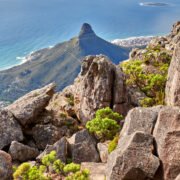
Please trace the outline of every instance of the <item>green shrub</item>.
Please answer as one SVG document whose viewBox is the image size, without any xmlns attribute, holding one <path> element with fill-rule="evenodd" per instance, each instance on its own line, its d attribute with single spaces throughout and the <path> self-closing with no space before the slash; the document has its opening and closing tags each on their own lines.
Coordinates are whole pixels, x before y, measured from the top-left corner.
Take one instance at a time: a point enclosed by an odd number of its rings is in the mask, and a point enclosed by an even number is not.
<svg viewBox="0 0 180 180">
<path fill-rule="evenodd" d="M 67 174 L 71 172 L 75 173 L 76 172 L 80 170 L 80 165 L 78 164 L 76 164 L 72 162 L 72 163 L 66 165 L 63 169 L 63 171 Z"/>
<path fill-rule="evenodd" d="M 146 96 L 147 97 L 140 101 L 140 104 L 145 107 L 156 105 L 164 104 L 165 85 L 167 80 L 167 77 L 168 69 L 171 59 L 171 55 L 169 55 L 166 51 L 162 50 L 160 46 L 156 46 L 151 48 L 150 47 L 146 49 L 147 51 L 146 53 L 142 54 L 142 59 L 140 60 L 131 60 L 123 62 L 121 65 L 123 71 L 126 75 L 127 78 L 126 83 L 128 85 L 132 85 L 136 87 L 146 95 Z M 145 65 L 147 67 L 149 66 L 152 70 L 152 72 L 144 69 Z"/>
<path fill-rule="evenodd" d="M 108 152 L 109 154 L 116 149 L 117 145 L 118 145 L 119 135 L 116 135 L 112 141 L 108 144 Z"/>
<path fill-rule="evenodd" d="M 53 168 L 56 173 L 63 173 L 63 169 L 65 166 L 65 164 L 59 159 L 57 160 L 55 160 L 53 164 Z"/>
<path fill-rule="evenodd" d="M 88 169 L 83 169 L 85 170 L 75 172 L 75 173 L 69 175 L 64 179 L 67 180 L 89 180 L 89 175 L 90 173 Z"/>
<path fill-rule="evenodd" d="M 46 166 L 47 167 L 53 164 L 56 159 L 56 152 L 54 151 L 52 151 L 48 154 L 43 156 L 42 160 L 42 164 Z"/>
<path fill-rule="evenodd" d="M 48 178 L 43 175 L 43 174 L 45 170 L 44 168 L 36 166 L 32 166 L 28 163 L 22 163 L 16 170 L 13 175 L 14 180 L 48 180 Z"/>
<path fill-rule="evenodd" d="M 103 141 L 105 140 L 109 140 L 113 139 L 113 137 L 118 133 L 120 129 L 120 125 L 118 123 L 123 117 L 117 113 L 114 112 L 108 107 L 106 108 L 101 109 L 96 112 L 96 117 L 90 121 L 87 122 L 86 127 L 90 132 L 95 134 L 99 139 Z"/>
</svg>

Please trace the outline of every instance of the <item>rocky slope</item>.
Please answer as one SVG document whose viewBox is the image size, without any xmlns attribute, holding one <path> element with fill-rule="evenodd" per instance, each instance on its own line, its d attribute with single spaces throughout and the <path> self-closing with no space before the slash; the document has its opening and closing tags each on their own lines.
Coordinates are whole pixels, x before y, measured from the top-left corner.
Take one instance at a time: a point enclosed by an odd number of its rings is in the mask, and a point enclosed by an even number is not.
<svg viewBox="0 0 180 180">
<path fill-rule="evenodd" d="M 7 101 L 12 101 L 20 97 L 30 91 L 44 86 L 48 84 L 53 81 L 57 83 L 57 90 L 61 90 L 68 85 L 72 83 L 79 72 L 82 58 L 88 55 L 96 55 L 103 54 L 109 57 L 114 63 L 118 63 L 122 60 L 127 59 L 129 51 L 129 49 L 112 44 L 102 39 L 96 35 L 89 24 L 84 24 L 78 36 L 66 42 L 58 44 L 52 48 L 48 48 L 40 50 L 34 53 L 27 57 L 28 61 L 23 64 L 4 71 L 0 71 L 0 100 Z"/>
<path fill-rule="evenodd" d="M 155 46 L 159 45 L 161 50 L 167 50 L 172 56 L 172 58 L 168 72 L 165 95 L 164 97 L 166 104 L 152 107 L 134 107 L 140 105 L 136 103 L 142 95 L 137 87 L 131 89 L 126 83 L 127 78 L 122 69 L 111 62 L 107 57 L 102 55 L 96 56 L 87 56 L 83 61 L 80 73 L 73 83 L 61 92 L 55 93 L 55 84 L 50 84 L 40 89 L 35 90 L 22 97 L 4 109 L 0 109 L 0 176 L 2 180 L 7 180 L 11 179 L 12 173 L 12 164 L 19 164 L 29 160 L 32 166 L 39 165 L 45 155 L 55 150 L 57 158 L 66 164 L 70 159 L 75 163 L 81 164 L 81 171 L 86 168 L 90 169 L 90 174 L 89 178 L 93 180 L 102 180 L 106 177 L 107 180 L 143 180 L 147 179 L 160 180 L 178 180 L 180 173 L 180 114 L 179 83 L 180 72 L 179 68 L 180 64 L 180 46 L 179 42 L 180 32 L 180 21 L 174 25 L 173 30 L 169 36 L 151 41 L 150 46 Z M 97 116 L 96 111 L 105 107 L 109 107 L 124 116 L 126 120 L 117 122 L 123 127 L 119 129 L 118 142 L 115 150 L 109 153 L 109 141 L 103 141 L 95 134 L 91 133 L 85 128 L 85 124 Z M 56 173 L 49 168 L 45 174 L 54 179 L 63 179 L 65 174 Z M 143 60 L 143 50 L 135 49 L 130 56 L 130 63 L 135 56 Z M 153 66 L 152 71 L 160 72 Z M 147 68 L 150 64 L 145 64 Z"/>
</svg>

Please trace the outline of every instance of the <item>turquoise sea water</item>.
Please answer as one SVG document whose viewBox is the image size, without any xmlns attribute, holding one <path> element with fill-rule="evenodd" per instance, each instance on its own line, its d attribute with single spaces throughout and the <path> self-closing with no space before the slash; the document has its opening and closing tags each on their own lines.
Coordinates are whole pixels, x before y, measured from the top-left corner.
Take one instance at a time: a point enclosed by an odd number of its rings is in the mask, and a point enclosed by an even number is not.
<svg viewBox="0 0 180 180">
<path fill-rule="evenodd" d="M 0 70 L 21 63 L 21 58 L 26 55 L 35 50 L 53 45 L 59 42 L 67 40 L 74 36 L 78 33 L 82 23 L 87 22 L 91 24 L 97 34 L 105 39 L 110 40 L 121 38 L 127 38 L 133 36 L 160 35 L 167 34 L 170 30 L 172 25 L 175 21 L 180 20 L 180 0 L 165 0 L 162 2 L 170 4 L 167 6 L 142 6 L 142 2 L 148 2 L 150 1 L 124 0 L 0 0 Z M 158 2 L 154 0 L 152 2 Z"/>
</svg>

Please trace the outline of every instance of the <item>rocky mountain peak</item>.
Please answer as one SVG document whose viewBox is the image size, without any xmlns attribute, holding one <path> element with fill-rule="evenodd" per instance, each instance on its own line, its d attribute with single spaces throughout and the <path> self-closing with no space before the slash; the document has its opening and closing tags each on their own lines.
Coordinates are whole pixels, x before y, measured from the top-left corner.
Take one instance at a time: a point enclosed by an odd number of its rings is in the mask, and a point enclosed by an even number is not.
<svg viewBox="0 0 180 180">
<path fill-rule="evenodd" d="M 79 35 L 79 37 L 82 37 L 88 35 L 95 35 L 95 33 L 92 28 L 90 24 L 86 23 L 84 23 L 81 28 Z"/>
</svg>

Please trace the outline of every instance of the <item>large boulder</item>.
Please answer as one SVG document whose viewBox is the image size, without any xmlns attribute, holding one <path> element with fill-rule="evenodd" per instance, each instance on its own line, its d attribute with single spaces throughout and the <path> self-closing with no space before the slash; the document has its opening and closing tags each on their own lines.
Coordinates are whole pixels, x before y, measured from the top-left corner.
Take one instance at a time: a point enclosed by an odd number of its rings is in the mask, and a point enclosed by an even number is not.
<svg viewBox="0 0 180 180">
<path fill-rule="evenodd" d="M 22 141 L 23 139 L 23 134 L 21 128 L 19 124 L 16 120 L 12 114 L 12 113 L 7 110 L 0 110 L 0 149 L 4 148 L 5 146 L 10 145 L 12 141 Z"/>
<path fill-rule="evenodd" d="M 74 95 L 74 106 L 77 117 L 85 123 L 94 117 L 96 111 L 101 108 L 106 107 L 110 107 L 114 110 L 125 115 L 127 110 L 126 101 L 126 95 L 124 81 L 124 76 L 121 70 L 112 63 L 107 57 L 101 55 L 99 56 L 87 56 L 82 63 L 81 72 L 77 79 L 75 80 Z"/>
<path fill-rule="evenodd" d="M 53 95 L 54 93 L 55 85 L 56 84 L 52 83 L 40 89 L 35 90 L 31 92 L 20 98 L 12 104 L 7 107 L 8 110 L 11 111 L 18 121 L 24 126 L 25 126 L 32 123 L 36 118 L 39 113 L 48 105 L 49 101 Z"/>
<path fill-rule="evenodd" d="M 51 124 L 44 125 L 38 124 L 37 125 L 33 127 L 32 131 L 33 137 L 35 141 L 38 148 L 39 149 L 43 149 L 41 150 L 45 149 L 46 145 L 51 145 L 58 141 L 60 139 L 64 136 L 64 133 L 61 128 L 59 128 Z"/>
<path fill-rule="evenodd" d="M 123 137 L 127 135 L 130 135 L 137 131 L 141 131 L 145 133 L 151 134 L 153 130 L 155 124 L 158 116 L 158 112 L 160 111 L 161 107 L 162 106 L 155 106 L 157 107 L 147 108 L 143 108 L 141 107 L 135 108 L 129 111 L 128 115 L 126 116 L 125 123 L 122 130 L 120 134 L 120 137 Z"/>
<path fill-rule="evenodd" d="M 174 52 L 173 58 L 170 65 L 168 73 L 168 79 L 166 85 L 166 104 L 169 105 L 176 106 L 180 106 L 180 43 L 178 43 Z"/>
<path fill-rule="evenodd" d="M 99 154 L 96 147 L 97 144 L 96 141 L 92 135 L 91 136 L 87 130 L 82 130 L 73 135 L 72 137 L 68 139 L 68 141 L 70 145 L 70 151 L 72 155 L 72 161 L 76 163 L 87 162 L 99 162 L 100 160 Z"/>
<path fill-rule="evenodd" d="M 180 172 L 180 108 L 178 107 L 165 107 L 160 111 L 157 122 L 155 126 L 154 132 L 153 134 L 155 138 L 157 150 L 157 153 L 162 163 L 162 166 L 159 173 L 160 174 L 162 179 L 167 180 L 173 180 L 177 177 Z"/>
<path fill-rule="evenodd" d="M 107 168 L 106 173 L 107 171 L 107 180 L 125 180 L 123 179 L 133 180 L 137 179 L 140 180 L 149 179 L 153 179 L 154 176 L 158 168 L 160 163 L 158 158 L 157 157 L 153 155 L 153 136 L 149 134 L 144 133 L 144 132 L 137 131 L 131 135 L 128 135 L 124 137 L 120 138 L 118 146 L 110 155 L 108 159 Z"/>
<path fill-rule="evenodd" d="M 0 150 L 0 179 L 3 180 L 10 180 L 12 176 L 12 160 L 10 155 L 5 152 Z"/>
<path fill-rule="evenodd" d="M 68 155 L 68 142 L 66 138 L 64 137 L 62 138 L 54 144 L 52 145 L 47 145 L 45 150 L 37 157 L 37 160 L 41 160 L 43 156 L 51 152 L 52 151 L 56 151 L 56 155 L 57 159 L 61 159 L 61 162 L 62 160 L 65 164 L 66 163 Z"/>
<path fill-rule="evenodd" d="M 9 149 L 9 153 L 14 161 L 15 160 L 22 162 L 34 159 L 39 155 L 39 151 L 36 149 L 23 144 L 15 141 L 14 140 L 11 144 L 10 148 Z"/>
</svg>

